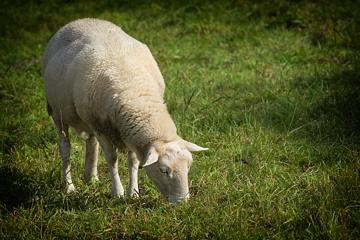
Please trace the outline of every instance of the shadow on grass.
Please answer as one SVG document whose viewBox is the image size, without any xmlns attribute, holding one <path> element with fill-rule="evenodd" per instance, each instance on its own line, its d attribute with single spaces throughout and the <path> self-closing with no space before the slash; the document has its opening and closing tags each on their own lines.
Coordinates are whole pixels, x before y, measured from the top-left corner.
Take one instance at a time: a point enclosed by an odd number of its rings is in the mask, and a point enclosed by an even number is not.
<svg viewBox="0 0 360 240">
<path fill-rule="evenodd" d="M 307 79 L 298 78 L 293 81 L 290 91 L 297 91 L 299 98 L 305 96 L 300 104 L 297 105 L 288 103 L 293 100 L 282 99 L 275 105 L 278 109 L 274 108 L 268 109 L 263 117 L 259 120 L 263 125 L 284 133 L 298 137 L 304 137 L 312 142 L 320 142 L 330 144 L 346 144 L 355 150 L 359 150 L 360 138 L 360 68 L 356 67 L 351 70 L 346 70 L 338 72 L 330 76 L 319 76 Z M 279 114 L 279 108 L 285 110 Z M 315 96 L 320 93 L 323 96 Z M 307 103 L 305 98 L 309 99 Z"/>
<path fill-rule="evenodd" d="M 30 207 L 31 202 L 30 201 L 33 194 L 35 193 L 36 189 L 33 188 L 34 184 L 31 177 L 22 173 L 18 170 L 5 166 L 0 166 L 0 183 L 1 181 L 0 190 L 0 203 L 7 211 L 11 211 L 15 208 L 20 207 Z"/>
<path fill-rule="evenodd" d="M 31 0 L 26 2 L 19 0 L 11 1 L 5 0 L 0 3 L 0 11 L 3 17 L 3 23 L 0 29 L 3 37 L 15 37 L 19 32 L 19 30 L 36 31 L 47 25 L 52 30 L 56 31 L 59 27 L 59 24 L 63 24 L 63 21 L 69 21 L 71 18 L 82 15 L 92 15 L 100 13 L 106 9 L 110 10 L 117 7 L 126 6 L 127 2 L 125 1 L 103 1 L 99 2 L 91 1 L 81 1 L 75 2 L 59 0 L 41 1 Z M 62 13 L 67 13 L 67 15 L 62 15 Z"/>
<path fill-rule="evenodd" d="M 360 130 L 360 70 L 359 66 L 353 70 L 340 72 L 325 80 L 325 82 L 329 89 L 330 94 L 316 105 L 310 112 L 313 119 L 325 119 L 330 123 L 326 126 L 327 134 L 330 138 L 329 141 L 336 141 L 343 140 L 346 142 L 359 144 Z"/>
<path fill-rule="evenodd" d="M 25 1 L 18 0 L 12 1 L 5 0 L 0 2 L 0 13 L 2 16 L 2 23 L 0 27 L 0 36 L 10 38 L 16 38 L 22 30 L 37 32 L 46 26 L 53 34 L 61 26 L 77 18 L 95 17 L 103 12 L 119 11 L 117 12 L 135 10 L 143 6 L 148 6 L 152 3 L 174 8 L 184 5 L 193 5 L 194 3 L 189 3 L 178 1 L 173 1 L 170 3 L 167 1 L 159 0 L 155 2 L 149 0 L 143 1 L 139 0 L 131 1 L 122 0 L 88 1 L 83 0 L 75 2 L 64 0 L 39 1 L 35 0 Z"/>
</svg>

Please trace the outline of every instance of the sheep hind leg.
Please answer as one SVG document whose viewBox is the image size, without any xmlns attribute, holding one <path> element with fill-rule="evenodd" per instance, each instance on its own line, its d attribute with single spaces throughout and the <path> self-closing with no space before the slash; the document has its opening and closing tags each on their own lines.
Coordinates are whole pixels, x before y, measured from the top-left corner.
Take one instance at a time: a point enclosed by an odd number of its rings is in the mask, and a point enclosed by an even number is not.
<svg viewBox="0 0 360 240">
<path fill-rule="evenodd" d="M 63 171 L 63 175 L 66 186 L 66 192 L 69 194 L 75 192 L 76 192 L 75 186 L 72 182 L 71 172 L 70 153 L 70 149 L 71 147 L 69 137 L 69 128 L 67 125 L 61 124 L 57 124 L 54 120 L 56 127 L 57 125 L 57 130 L 59 138 L 60 155 L 61 155 Z"/>
<path fill-rule="evenodd" d="M 121 183 L 120 178 L 118 172 L 118 166 L 117 155 L 116 150 L 112 143 L 105 138 L 103 137 L 99 137 L 98 135 L 98 139 L 102 148 L 104 152 L 105 158 L 106 159 L 111 178 L 112 182 L 112 195 L 117 197 L 121 197 L 124 196 L 124 189 L 122 184 Z"/>
<path fill-rule="evenodd" d="M 85 163 L 84 174 L 83 174 L 85 181 L 98 181 L 97 167 L 98 157 L 98 153 L 99 145 L 97 140 L 95 136 L 94 135 L 90 135 L 86 140 L 86 144 Z"/>
<path fill-rule="evenodd" d="M 130 151 L 128 153 L 128 169 L 130 178 L 128 190 L 128 195 L 132 197 L 139 197 L 138 178 L 139 161 L 137 158 L 135 153 Z"/>
</svg>

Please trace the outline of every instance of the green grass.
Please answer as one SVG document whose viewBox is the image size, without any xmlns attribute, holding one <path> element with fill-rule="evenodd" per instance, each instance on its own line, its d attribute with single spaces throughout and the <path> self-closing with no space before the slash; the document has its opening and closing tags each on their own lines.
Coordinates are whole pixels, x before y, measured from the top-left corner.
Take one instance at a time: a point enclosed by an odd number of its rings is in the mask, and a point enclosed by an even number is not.
<svg viewBox="0 0 360 240">
<path fill-rule="evenodd" d="M 343 1 L 339 4 L 326 1 L 317 4 L 307 1 L 294 2 L 276 1 L 270 3 L 258 1 L 204 2 L 199 1 L 168 4 L 164 1 L 148 2 L 83 1 L 72 3 L 53 0 L 46 3 L 3 1 L 0 5 L 2 20 L 0 31 L 0 239 L 61 239 L 65 237 L 88 239 L 114 238 L 151 239 L 266 239 L 358 239 L 360 234 L 360 136 L 359 5 L 354 1 Z M 140 177 L 141 199 L 115 199 L 110 196 L 111 185 L 102 155 L 99 165 L 100 183 L 84 184 L 81 177 L 83 166 L 83 142 L 72 132 L 72 160 L 74 180 L 79 192 L 69 197 L 64 193 L 56 133 L 47 114 L 40 71 L 42 54 L 49 38 L 61 26 L 72 20 L 82 17 L 95 17 L 109 20 L 121 26 L 128 33 L 148 45 L 159 64 L 167 84 L 166 101 L 180 133 L 184 138 L 210 148 L 208 152 L 196 155 L 190 174 L 191 199 L 187 204 L 171 205 L 160 198 L 158 192 L 141 170 Z M 120 171 L 123 183 L 127 184 L 127 172 L 125 156 L 121 155 Z"/>
</svg>

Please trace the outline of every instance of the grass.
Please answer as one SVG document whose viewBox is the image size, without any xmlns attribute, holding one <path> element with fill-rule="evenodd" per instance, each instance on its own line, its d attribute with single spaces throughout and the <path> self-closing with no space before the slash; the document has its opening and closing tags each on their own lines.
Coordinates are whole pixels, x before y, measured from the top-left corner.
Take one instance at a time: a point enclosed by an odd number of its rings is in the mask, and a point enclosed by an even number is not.
<svg viewBox="0 0 360 240">
<path fill-rule="evenodd" d="M 14 1 L 1 3 L 0 58 L 0 239 L 52 239 L 73 238 L 91 239 L 114 238 L 149 239 L 269 239 L 357 239 L 360 235 L 360 170 L 359 25 L 359 5 L 354 1 L 343 1 L 339 3 L 301 1 L 296 3 L 278 0 L 271 3 L 257 1 L 207 2 L 177 2 L 170 4 L 160 1 L 150 2 L 82 1 L 75 3 L 52 0 L 44 3 Z M 52 123 L 47 115 L 40 70 L 42 53 L 49 38 L 61 26 L 74 19 L 90 16 L 109 20 L 121 26 L 125 31 L 148 45 L 159 64 L 167 84 L 166 101 L 180 133 L 184 138 L 210 148 L 208 152 L 197 155 L 189 175 L 192 199 L 187 203 L 172 206 L 160 198 L 156 189 L 142 171 L 140 175 L 141 199 L 115 199 L 110 196 L 111 183 L 106 172 L 106 165 L 102 156 L 99 165 L 100 183 L 84 184 L 81 179 L 83 164 L 83 143 L 72 131 L 72 159 L 74 180 L 79 192 L 70 197 L 64 193 L 56 135 Z M 128 184 L 125 156 L 121 155 L 120 171 L 123 183 Z"/>
</svg>

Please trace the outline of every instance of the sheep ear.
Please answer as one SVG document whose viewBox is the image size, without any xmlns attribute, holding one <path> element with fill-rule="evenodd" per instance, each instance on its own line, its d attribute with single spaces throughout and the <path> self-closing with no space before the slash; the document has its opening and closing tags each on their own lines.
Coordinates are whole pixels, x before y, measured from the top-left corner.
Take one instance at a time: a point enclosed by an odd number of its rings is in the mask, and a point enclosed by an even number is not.
<svg viewBox="0 0 360 240">
<path fill-rule="evenodd" d="M 159 155 L 155 148 L 155 147 L 151 146 L 149 150 L 145 159 L 145 163 L 143 165 L 144 167 L 152 164 L 158 161 L 159 157 Z"/>
<path fill-rule="evenodd" d="M 190 142 L 183 140 L 182 140 L 184 145 L 186 148 L 187 149 L 191 152 L 205 151 L 209 149 L 207 148 L 202 147 Z"/>
</svg>

